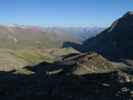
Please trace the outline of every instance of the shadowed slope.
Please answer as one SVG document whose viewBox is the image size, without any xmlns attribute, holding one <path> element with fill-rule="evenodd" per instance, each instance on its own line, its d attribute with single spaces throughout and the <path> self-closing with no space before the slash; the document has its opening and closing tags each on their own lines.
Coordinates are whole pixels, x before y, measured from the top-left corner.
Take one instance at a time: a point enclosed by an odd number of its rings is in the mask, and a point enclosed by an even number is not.
<svg viewBox="0 0 133 100">
<path fill-rule="evenodd" d="M 52 64 L 51 64 L 44 62 L 34 66 L 25 67 L 28 71 L 32 71 L 33 73 L 28 75 L 22 74 L 16 74 L 16 71 L 6 72 L 0 72 L 0 99 L 13 100 L 19 100 L 17 99 L 24 100 L 42 100 L 46 99 L 47 100 L 86 100 L 90 99 L 91 100 L 126 100 L 133 99 L 132 97 L 132 93 L 133 89 L 132 90 L 133 83 L 129 81 L 126 77 L 129 77 L 124 72 L 120 71 L 112 71 L 110 72 L 106 71 L 103 73 L 96 73 L 89 71 L 89 73 L 79 74 L 73 73 L 74 70 L 75 72 L 75 66 L 76 68 L 80 67 L 75 64 L 70 65 L 62 64 L 62 62 L 63 61 L 59 61 Z M 100 61 L 106 62 L 107 64 L 103 65 L 108 68 L 113 67 L 110 63 L 100 56 L 95 54 L 90 55 L 86 54 L 82 54 L 80 55 L 75 57 L 75 56 L 71 57 L 72 59 L 70 60 L 74 60 L 76 64 L 82 64 L 81 69 L 85 64 L 89 68 L 93 65 L 95 65 L 94 62 L 96 63 L 99 61 L 94 61 L 94 57 L 95 58 Z M 67 60 L 62 60 L 66 62 L 69 62 L 68 58 L 64 58 Z M 95 67 L 98 68 L 97 64 Z M 88 64 L 92 62 L 94 63 L 90 64 Z"/>
<path fill-rule="evenodd" d="M 91 39 L 86 40 L 81 47 L 81 51 L 95 51 L 105 56 L 106 57 L 114 59 L 133 59 L 133 55 L 132 50 L 133 52 L 133 16 L 132 12 L 129 12 L 124 15 L 124 16 L 117 20 L 107 29 L 95 37 Z"/>
<path fill-rule="evenodd" d="M 88 39 L 81 44 L 82 45 L 69 42 L 68 43 L 64 43 L 64 46 L 68 46 L 68 45 L 73 47 L 78 50 L 82 52 L 87 52 L 91 51 L 96 52 L 103 55 L 105 57 L 111 60 L 120 61 L 118 60 L 125 59 L 133 59 L 133 27 L 133 12 L 127 12 L 126 14 L 117 20 L 108 28 L 99 34 L 95 37 Z"/>
</svg>

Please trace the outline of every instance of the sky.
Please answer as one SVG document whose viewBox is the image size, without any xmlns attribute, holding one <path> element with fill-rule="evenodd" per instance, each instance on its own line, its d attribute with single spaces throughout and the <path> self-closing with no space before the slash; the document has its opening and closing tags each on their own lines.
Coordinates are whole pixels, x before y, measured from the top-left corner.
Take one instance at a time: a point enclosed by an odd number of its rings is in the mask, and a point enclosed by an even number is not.
<svg viewBox="0 0 133 100">
<path fill-rule="evenodd" d="M 0 24 L 11 24 L 30 25 L 49 26 L 71 27 L 88 27 L 95 26 L 104 27 L 109 25 L 115 20 L 124 14 L 128 11 L 133 11 L 133 0 L 0 0 Z"/>
</svg>

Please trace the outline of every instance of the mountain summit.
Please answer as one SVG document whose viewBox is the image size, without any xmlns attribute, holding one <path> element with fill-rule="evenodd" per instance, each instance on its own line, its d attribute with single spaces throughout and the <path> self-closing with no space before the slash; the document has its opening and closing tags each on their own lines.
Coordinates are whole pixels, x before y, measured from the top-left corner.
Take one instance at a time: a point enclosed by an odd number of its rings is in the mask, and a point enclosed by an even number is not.
<svg viewBox="0 0 133 100">
<path fill-rule="evenodd" d="M 124 15 L 127 15 L 131 16 L 132 15 L 133 17 L 133 11 L 129 11 Z"/>
</svg>

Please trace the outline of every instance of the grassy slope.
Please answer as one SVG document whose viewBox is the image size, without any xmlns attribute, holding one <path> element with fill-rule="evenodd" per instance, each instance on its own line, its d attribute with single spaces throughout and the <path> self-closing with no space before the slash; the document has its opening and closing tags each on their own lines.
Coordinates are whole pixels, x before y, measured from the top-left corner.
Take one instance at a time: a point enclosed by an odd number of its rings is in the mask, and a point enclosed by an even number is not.
<svg viewBox="0 0 133 100">
<path fill-rule="evenodd" d="M 70 48 L 64 49 L 66 48 L 62 49 L 42 49 L 30 48 L 27 48 L 23 49 L 0 49 L 0 70 L 5 71 L 16 69 L 20 69 L 25 66 L 28 65 L 36 64 L 44 61 L 48 62 L 52 62 L 59 57 L 63 55 L 66 55 L 70 53 L 76 52 L 76 51 Z"/>
</svg>

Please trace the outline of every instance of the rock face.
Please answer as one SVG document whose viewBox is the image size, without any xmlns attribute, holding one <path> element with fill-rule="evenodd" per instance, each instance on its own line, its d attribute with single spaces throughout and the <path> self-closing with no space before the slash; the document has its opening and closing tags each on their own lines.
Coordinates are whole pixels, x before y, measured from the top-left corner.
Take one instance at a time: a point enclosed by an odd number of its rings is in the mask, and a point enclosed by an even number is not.
<svg viewBox="0 0 133 100">
<path fill-rule="evenodd" d="M 127 12 L 126 14 L 117 20 L 108 28 L 96 36 L 96 37 L 86 40 L 81 47 L 81 49 L 80 50 L 84 52 L 87 51 L 95 51 L 109 58 L 116 59 L 133 59 L 133 52 L 132 54 L 133 48 L 133 12 Z"/>
</svg>

